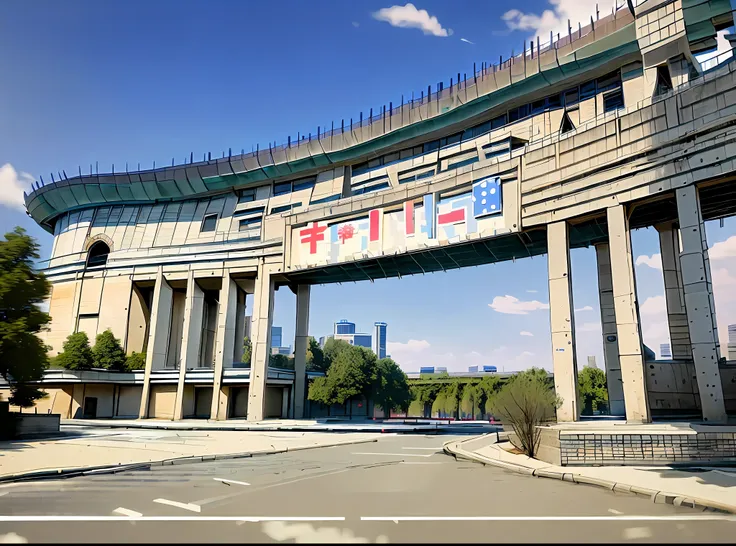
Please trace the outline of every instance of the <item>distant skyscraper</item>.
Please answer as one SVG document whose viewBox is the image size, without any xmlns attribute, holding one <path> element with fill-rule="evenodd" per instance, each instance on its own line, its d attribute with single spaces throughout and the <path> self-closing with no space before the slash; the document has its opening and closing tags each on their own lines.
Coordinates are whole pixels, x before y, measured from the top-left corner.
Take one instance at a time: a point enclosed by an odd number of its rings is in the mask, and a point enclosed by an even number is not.
<svg viewBox="0 0 736 546">
<path fill-rule="evenodd" d="M 334 324 L 334 335 L 342 335 L 355 334 L 356 329 L 355 328 L 355 324 L 345 319 L 342 319 Z"/>
<path fill-rule="evenodd" d="M 377 358 L 381 359 L 386 357 L 387 331 L 387 323 L 383 322 L 374 322 L 374 330 L 372 346 L 372 351 L 376 354 Z"/>
<path fill-rule="evenodd" d="M 666 360 L 671 360 L 672 358 L 672 354 L 671 347 L 669 343 L 664 343 L 660 345 L 660 353 L 661 359 Z"/>
<path fill-rule="evenodd" d="M 587 367 L 596 368 L 597 368 L 596 357 L 593 355 L 589 355 L 588 358 Z"/>
<path fill-rule="evenodd" d="M 736 324 L 728 325 L 728 360 L 736 360 Z"/>
<path fill-rule="evenodd" d="M 282 347 L 282 327 L 276 326 L 272 326 L 271 331 L 271 347 Z"/>
</svg>

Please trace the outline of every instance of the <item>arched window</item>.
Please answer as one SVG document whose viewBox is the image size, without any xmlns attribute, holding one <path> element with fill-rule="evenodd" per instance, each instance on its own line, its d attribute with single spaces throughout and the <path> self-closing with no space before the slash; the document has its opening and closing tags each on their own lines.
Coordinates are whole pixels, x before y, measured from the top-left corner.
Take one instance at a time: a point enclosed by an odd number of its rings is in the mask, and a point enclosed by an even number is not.
<svg viewBox="0 0 736 546">
<path fill-rule="evenodd" d="M 106 243 L 102 241 L 96 241 L 90 248 L 88 252 L 87 267 L 104 266 L 106 263 L 110 249 Z"/>
</svg>

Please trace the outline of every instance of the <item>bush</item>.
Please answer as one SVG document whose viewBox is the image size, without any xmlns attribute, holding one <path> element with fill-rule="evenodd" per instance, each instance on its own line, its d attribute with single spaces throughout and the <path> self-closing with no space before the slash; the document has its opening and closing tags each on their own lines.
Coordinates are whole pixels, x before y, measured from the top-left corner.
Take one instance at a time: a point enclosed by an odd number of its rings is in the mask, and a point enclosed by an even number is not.
<svg viewBox="0 0 736 546">
<path fill-rule="evenodd" d="M 84 332 L 79 332 L 69 335 L 63 345 L 63 351 L 56 357 L 55 364 L 63 368 L 71 370 L 88 370 L 92 368 L 94 361 L 93 353 L 90 347 L 88 335 Z"/>
<path fill-rule="evenodd" d="M 125 353 L 119 341 L 109 328 L 103 332 L 97 335 L 95 344 L 92 351 L 95 367 L 107 369 L 114 371 L 122 371 L 125 369 L 126 359 Z"/>
<path fill-rule="evenodd" d="M 125 371 L 145 370 L 146 362 L 146 353 L 137 353 L 134 351 L 127 358 L 125 362 Z"/>
<path fill-rule="evenodd" d="M 519 440 L 521 449 L 530 457 L 534 457 L 538 446 L 540 434 L 537 427 L 543 423 L 555 419 L 555 410 L 561 405 L 561 400 L 556 395 L 546 376 L 532 370 L 516 375 L 513 380 L 507 382 L 496 395 L 491 398 L 488 405 L 492 414 L 501 418 L 502 423 L 510 425 Z"/>
<path fill-rule="evenodd" d="M 597 412 L 608 408 L 608 395 L 605 372 L 597 368 L 585 367 L 578 375 L 578 387 L 580 400 L 581 414 L 586 415 L 593 415 Z"/>
</svg>

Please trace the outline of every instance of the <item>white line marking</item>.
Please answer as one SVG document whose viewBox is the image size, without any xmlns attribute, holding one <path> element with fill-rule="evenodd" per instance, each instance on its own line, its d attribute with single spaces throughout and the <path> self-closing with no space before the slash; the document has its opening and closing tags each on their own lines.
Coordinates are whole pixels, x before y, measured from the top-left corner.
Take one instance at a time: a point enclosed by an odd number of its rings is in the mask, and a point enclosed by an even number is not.
<svg viewBox="0 0 736 546">
<path fill-rule="evenodd" d="M 609 512 L 616 515 L 623 515 L 623 512 L 619 511 L 615 509 L 609 509 L 608 512 Z"/>
<path fill-rule="evenodd" d="M 653 535 L 649 527 L 633 527 L 624 529 L 623 534 L 624 539 L 629 540 L 633 540 L 649 538 Z"/>
<path fill-rule="evenodd" d="M 395 522 L 402 521 L 412 522 L 423 521 L 713 521 L 717 520 L 730 521 L 736 521 L 736 516 L 724 515 L 690 516 L 686 515 L 664 516 L 632 516 L 623 515 L 619 516 L 411 516 L 397 517 L 393 516 L 371 517 L 361 517 L 361 521 L 391 521 Z"/>
<path fill-rule="evenodd" d="M 141 513 L 131 510 L 127 509 L 123 507 L 119 507 L 112 511 L 114 513 L 129 517 L 141 517 L 142 515 Z"/>
<path fill-rule="evenodd" d="M 226 479 L 222 478 L 216 478 L 218 477 L 212 479 L 223 483 L 241 485 L 245 486 L 249 486 L 250 484 L 246 482 L 233 480 Z"/>
<path fill-rule="evenodd" d="M 428 454 L 424 455 L 422 454 L 400 453 L 391 453 L 369 452 L 356 452 L 351 455 L 367 455 L 374 456 L 378 455 L 382 456 L 401 457 L 421 457 L 425 458 L 433 456 L 435 454 Z"/>
<path fill-rule="evenodd" d="M 180 508 L 194 512 L 201 513 L 201 508 L 199 505 L 187 503 L 181 503 L 176 501 L 172 501 L 167 499 L 160 498 L 153 501 L 153 502 Z"/>
<path fill-rule="evenodd" d="M 131 521 L 169 522 L 186 521 L 227 521 L 246 522 L 285 521 L 345 521 L 345 517 L 287 517 L 251 516 L 145 516 L 125 518 L 118 516 L 45 516 L 0 516 L 0 522 L 98 522 Z"/>
</svg>

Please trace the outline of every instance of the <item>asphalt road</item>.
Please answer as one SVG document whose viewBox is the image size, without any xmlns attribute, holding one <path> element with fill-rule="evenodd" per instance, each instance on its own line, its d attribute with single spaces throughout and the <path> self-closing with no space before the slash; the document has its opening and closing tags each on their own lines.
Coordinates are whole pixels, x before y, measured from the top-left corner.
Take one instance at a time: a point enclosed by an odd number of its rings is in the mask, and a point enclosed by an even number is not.
<svg viewBox="0 0 736 546">
<path fill-rule="evenodd" d="M 617 494 L 592 487 L 513 474 L 497 468 L 457 461 L 442 453 L 441 446 L 450 436 L 382 435 L 377 442 L 228 461 L 160 467 L 145 471 L 0 486 L 0 542 L 300 542 L 621 542 L 733 542 L 736 535 L 736 517 L 656 504 L 644 498 Z"/>
</svg>

